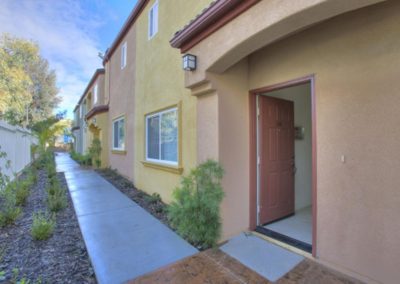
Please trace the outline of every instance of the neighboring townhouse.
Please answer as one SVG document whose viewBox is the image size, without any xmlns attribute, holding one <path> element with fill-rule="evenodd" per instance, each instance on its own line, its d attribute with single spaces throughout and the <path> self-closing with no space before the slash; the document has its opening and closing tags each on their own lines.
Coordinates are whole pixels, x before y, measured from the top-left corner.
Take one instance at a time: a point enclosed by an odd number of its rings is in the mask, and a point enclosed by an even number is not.
<svg viewBox="0 0 400 284">
<path fill-rule="evenodd" d="M 105 83 L 105 69 L 97 69 L 90 82 L 86 90 L 87 95 L 86 96 L 87 106 L 89 106 L 88 111 L 85 116 L 85 119 L 88 131 L 88 137 L 87 144 L 89 148 L 92 144 L 93 139 L 99 139 L 101 144 L 102 149 L 101 154 L 101 167 L 107 167 L 109 163 L 108 156 L 109 158 L 109 139 L 108 116 L 108 111 L 109 107 L 106 100 Z"/>
<path fill-rule="evenodd" d="M 400 54 L 400 1 L 349 1 L 341 0 L 265 1 L 251 0 L 247 1 L 216 1 L 200 15 L 192 20 L 172 38 L 171 44 L 183 53 L 197 56 L 196 70 L 186 72 L 185 85 L 197 99 L 197 156 L 198 164 L 208 158 L 218 159 L 227 172 L 223 181 L 225 196 L 222 206 L 223 224 L 223 240 L 247 229 L 258 231 L 296 246 L 311 250 L 313 256 L 321 262 L 371 283 L 398 283 L 400 260 L 399 238 L 400 234 L 400 176 L 398 172 L 400 168 L 400 82 L 399 78 Z"/>
<path fill-rule="evenodd" d="M 87 154 L 94 138 L 98 138 L 100 140 L 102 149 L 101 160 L 101 166 L 104 167 L 108 166 L 108 140 L 109 135 L 108 130 L 108 104 L 106 103 L 105 90 L 105 69 L 97 69 L 92 77 L 74 110 L 74 121 L 73 134 L 75 138 L 75 142 L 74 147 L 75 151 L 81 154 Z"/>
<path fill-rule="evenodd" d="M 105 55 L 106 85 L 109 92 L 109 128 L 111 132 L 110 139 L 110 166 L 116 169 L 123 175 L 133 181 L 136 187 L 149 193 L 158 192 L 164 201 L 170 202 L 172 190 L 179 184 L 182 173 L 196 166 L 196 98 L 190 96 L 190 92 L 184 88 L 184 72 L 181 67 L 181 55 L 178 50 L 171 48 L 169 41 L 175 31 L 200 12 L 211 2 L 210 0 L 196 1 L 177 0 L 171 1 L 139 1 L 116 39 Z"/>
<path fill-rule="evenodd" d="M 74 116 L 73 125 L 71 129 L 73 138 L 73 150 L 78 153 L 82 153 L 82 132 L 81 134 L 82 128 L 82 124 L 83 120 L 80 119 L 80 109 L 78 104 L 73 111 Z"/>
</svg>

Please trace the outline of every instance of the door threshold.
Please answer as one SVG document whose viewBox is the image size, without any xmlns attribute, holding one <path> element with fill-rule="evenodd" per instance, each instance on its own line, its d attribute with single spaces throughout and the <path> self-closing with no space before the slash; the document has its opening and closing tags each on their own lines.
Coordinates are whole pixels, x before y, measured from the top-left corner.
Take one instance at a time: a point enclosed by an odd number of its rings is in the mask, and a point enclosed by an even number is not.
<svg viewBox="0 0 400 284">
<path fill-rule="evenodd" d="M 302 250 L 309 253 L 312 253 L 312 245 L 292 238 L 288 236 L 284 235 L 272 230 L 265 228 L 261 226 L 257 226 L 255 230 L 257 232 L 277 240 Z"/>
</svg>

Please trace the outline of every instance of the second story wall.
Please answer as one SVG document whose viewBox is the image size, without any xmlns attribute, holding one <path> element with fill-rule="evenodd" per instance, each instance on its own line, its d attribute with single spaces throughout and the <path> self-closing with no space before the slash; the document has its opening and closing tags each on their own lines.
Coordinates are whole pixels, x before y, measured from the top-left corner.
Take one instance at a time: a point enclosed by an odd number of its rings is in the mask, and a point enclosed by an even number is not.
<svg viewBox="0 0 400 284">
<path fill-rule="evenodd" d="M 135 88 L 135 76 L 136 64 L 135 60 L 136 52 L 136 44 L 135 40 L 136 34 L 136 29 L 134 24 L 129 29 L 125 35 L 116 47 L 108 60 L 105 64 L 106 73 L 105 82 L 105 100 L 109 105 L 109 116 L 108 121 L 109 139 L 108 143 L 109 159 L 110 166 L 129 179 L 133 180 L 134 143 L 134 124 L 135 96 L 134 92 Z M 117 134 L 123 136 L 123 140 L 117 148 L 114 144 L 114 134 L 113 129 L 115 125 L 119 125 L 116 120 L 123 121 L 121 129 Z"/>
</svg>

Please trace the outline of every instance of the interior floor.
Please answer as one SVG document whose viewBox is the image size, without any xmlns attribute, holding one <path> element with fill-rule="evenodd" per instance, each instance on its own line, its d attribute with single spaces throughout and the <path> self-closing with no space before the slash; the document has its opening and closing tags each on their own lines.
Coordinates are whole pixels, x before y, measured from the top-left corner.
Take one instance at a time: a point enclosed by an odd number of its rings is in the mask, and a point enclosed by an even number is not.
<svg viewBox="0 0 400 284">
<path fill-rule="evenodd" d="M 303 242 L 312 245 L 312 210 L 311 206 L 299 210 L 292 216 L 264 226 L 264 228 L 274 231 L 281 234 Z"/>
</svg>

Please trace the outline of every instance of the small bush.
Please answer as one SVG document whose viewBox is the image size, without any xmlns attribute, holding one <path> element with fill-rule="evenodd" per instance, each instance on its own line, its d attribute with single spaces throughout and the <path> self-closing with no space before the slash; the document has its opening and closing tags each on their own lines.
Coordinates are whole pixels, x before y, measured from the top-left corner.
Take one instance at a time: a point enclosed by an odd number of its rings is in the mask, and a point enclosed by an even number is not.
<svg viewBox="0 0 400 284">
<path fill-rule="evenodd" d="M 15 193 L 11 188 L 7 188 L 1 192 L 1 197 L 0 218 L 0 227 L 2 227 L 13 224 L 19 216 L 21 212 L 21 208 L 16 204 L 16 198 Z"/>
<path fill-rule="evenodd" d="M 56 174 L 57 174 L 55 165 L 53 163 L 49 163 L 46 167 L 48 176 L 49 179 L 50 177 L 50 179 L 56 176 Z"/>
<path fill-rule="evenodd" d="M 31 186 L 37 183 L 38 178 L 38 174 L 36 169 L 35 168 L 31 168 L 31 170 L 30 170 L 26 179 L 31 185 Z"/>
<path fill-rule="evenodd" d="M 49 179 L 50 186 L 53 187 L 60 187 L 60 185 L 59 180 L 57 176 L 53 176 L 53 177 Z"/>
<path fill-rule="evenodd" d="M 30 181 L 28 180 L 24 180 L 26 181 L 15 182 L 15 191 L 16 205 L 21 206 L 25 205 L 28 197 L 30 193 L 30 188 L 32 185 Z"/>
<path fill-rule="evenodd" d="M 155 204 L 159 202 L 161 202 L 161 198 L 159 194 L 157 193 L 153 193 L 153 194 L 149 196 L 145 196 L 145 198 L 143 198 L 147 201 L 146 202 L 151 204 Z"/>
<path fill-rule="evenodd" d="M 92 156 L 89 154 L 82 155 L 74 151 L 71 151 L 70 155 L 72 159 L 73 159 L 81 165 L 86 166 L 91 166 L 92 164 Z"/>
<path fill-rule="evenodd" d="M 50 164 L 54 164 L 54 157 L 53 153 L 47 150 L 48 151 L 42 151 L 44 150 L 40 151 L 40 155 L 38 159 L 34 162 L 34 167 L 37 169 L 42 169 L 49 165 Z"/>
<path fill-rule="evenodd" d="M 101 164 L 101 150 L 102 152 L 101 142 L 99 138 L 94 138 L 91 145 L 88 150 L 89 150 L 89 153 L 91 160 L 92 163 L 95 162 L 97 168 L 100 168 Z"/>
<path fill-rule="evenodd" d="M 168 208 L 168 216 L 172 226 L 175 228 L 180 235 L 194 245 L 200 248 L 205 249 L 216 245 L 221 233 L 220 204 L 224 195 L 221 184 L 221 180 L 223 176 L 223 169 L 216 161 L 208 160 L 190 172 L 188 176 L 182 178 L 181 186 L 175 189 L 173 195 L 175 199 Z"/>
<path fill-rule="evenodd" d="M 54 186 L 50 185 L 47 189 L 47 201 L 48 209 L 52 212 L 58 212 L 63 209 L 67 206 L 67 201 L 66 194 L 65 190 L 61 188 L 59 184 Z"/>
<path fill-rule="evenodd" d="M 34 240 L 47 240 L 52 234 L 54 230 L 55 224 L 55 220 L 54 216 L 49 216 L 49 214 L 47 213 L 38 212 L 33 214 L 33 219 L 31 231 L 32 236 Z"/>
</svg>

